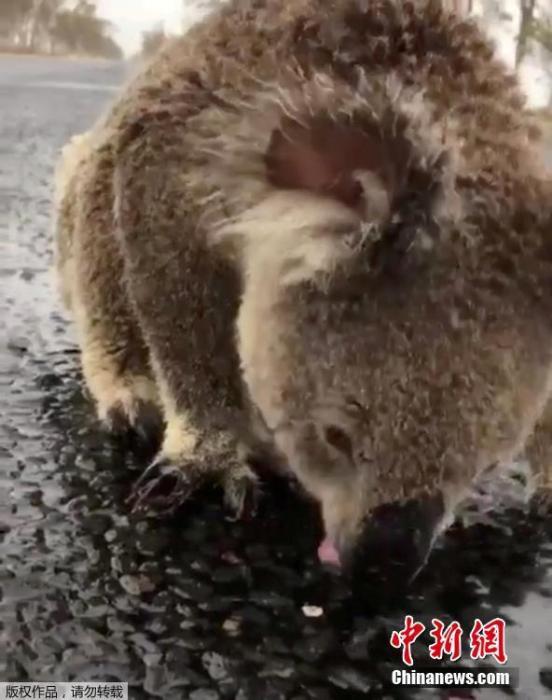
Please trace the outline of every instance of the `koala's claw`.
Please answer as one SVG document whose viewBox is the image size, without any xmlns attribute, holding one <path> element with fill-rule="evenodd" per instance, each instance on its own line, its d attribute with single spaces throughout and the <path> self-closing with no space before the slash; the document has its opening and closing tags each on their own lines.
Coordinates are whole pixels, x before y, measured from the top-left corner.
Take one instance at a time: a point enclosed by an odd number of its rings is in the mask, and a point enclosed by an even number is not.
<svg viewBox="0 0 552 700">
<path fill-rule="evenodd" d="M 247 467 L 243 466 L 232 469 L 224 476 L 222 483 L 224 494 L 225 503 L 233 513 L 236 520 L 250 518 L 256 513 L 257 507 L 261 494 L 258 479 L 254 473 Z"/>
<path fill-rule="evenodd" d="M 197 470 L 175 465 L 165 458 L 159 457 L 144 471 L 135 484 L 129 501 L 132 505 L 132 512 L 141 512 L 150 508 L 160 515 L 171 515 L 200 487 L 202 480 Z"/>
<path fill-rule="evenodd" d="M 132 493 L 128 500 L 132 507 L 133 512 L 143 512 L 150 509 L 161 516 L 169 516 L 175 513 L 181 505 L 210 480 L 217 480 L 223 488 L 225 502 L 236 518 L 250 517 L 255 513 L 260 492 L 257 477 L 248 467 L 243 465 L 229 466 L 221 470 L 198 469 L 192 464 L 176 464 L 160 455 L 141 475 L 134 485 Z"/>
</svg>

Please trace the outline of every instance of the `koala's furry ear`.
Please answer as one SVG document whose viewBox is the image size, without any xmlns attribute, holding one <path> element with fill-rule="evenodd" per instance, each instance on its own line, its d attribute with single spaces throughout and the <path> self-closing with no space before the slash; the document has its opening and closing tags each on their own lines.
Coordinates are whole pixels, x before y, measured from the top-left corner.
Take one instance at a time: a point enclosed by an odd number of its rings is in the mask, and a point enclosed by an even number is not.
<svg viewBox="0 0 552 700">
<path fill-rule="evenodd" d="M 355 211 L 361 216 L 374 220 L 384 220 L 389 213 L 394 196 L 399 186 L 400 175 L 397 168 L 397 153 L 390 154 L 389 148 L 375 125 L 340 124 L 328 118 L 315 118 L 303 124 L 286 117 L 279 128 L 273 131 L 265 158 L 268 179 L 271 185 L 278 188 L 310 191 L 339 201 Z"/>
</svg>

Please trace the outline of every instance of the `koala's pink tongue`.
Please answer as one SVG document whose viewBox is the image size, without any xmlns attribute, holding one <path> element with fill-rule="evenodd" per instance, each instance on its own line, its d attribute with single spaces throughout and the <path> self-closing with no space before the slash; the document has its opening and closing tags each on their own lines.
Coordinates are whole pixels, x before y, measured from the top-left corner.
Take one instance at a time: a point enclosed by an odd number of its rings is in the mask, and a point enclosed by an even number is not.
<svg viewBox="0 0 552 700">
<path fill-rule="evenodd" d="M 334 544 L 329 537 L 325 537 L 322 541 L 318 549 L 318 556 L 321 563 L 330 565 L 341 568 L 341 562 L 339 554 Z"/>
</svg>

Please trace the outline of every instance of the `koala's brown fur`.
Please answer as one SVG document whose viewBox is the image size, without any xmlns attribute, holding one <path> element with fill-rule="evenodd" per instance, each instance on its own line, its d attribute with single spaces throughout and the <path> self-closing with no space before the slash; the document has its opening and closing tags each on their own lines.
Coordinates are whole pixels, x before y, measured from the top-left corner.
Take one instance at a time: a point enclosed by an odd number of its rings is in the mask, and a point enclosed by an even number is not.
<svg viewBox="0 0 552 700">
<path fill-rule="evenodd" d="M 256 442 L 244 419 L 252 408 L 276 452 L 320 502 L 330 537 L 345 547 L 357 537 L 363 519 L 379 504 L 441 489 L 451 506 L 462 498 L 474 476 L 490 465 L 513 459 L 522 449 L 548 399 L 552 361 L 552 258 L 550 192 L 515 78 L 495 58 L 477 26 L 442 9 L 437 0 L 234 0 L 163 50 L 125 90 L 110 112 L 83 141 L 69 148 L 59 207 L 58 254 L 63 286 L 79 328 L 85 377 L 103 419 L 136 425 L 145 406 L 161 408 L 166 425 L 160 469 L 178 477 L 177 496 L 185 496 L 184 475 L 219 474 L 233 503 L 239 504 L 252 477 L 245 458 Z"/>
</svg>

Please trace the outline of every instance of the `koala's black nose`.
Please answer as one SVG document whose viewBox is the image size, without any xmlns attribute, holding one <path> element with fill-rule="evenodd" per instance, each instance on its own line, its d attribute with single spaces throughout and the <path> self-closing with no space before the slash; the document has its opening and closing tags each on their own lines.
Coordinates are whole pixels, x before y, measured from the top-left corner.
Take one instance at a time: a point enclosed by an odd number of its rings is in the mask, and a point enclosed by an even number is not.
<svg viewBox="0 0 552 700">
<path fill-rule="evenodd" d="M 425 497 L 402 504 L 392 504 L 379 507 L 365 524 L 362 534 L 349 558 L 348 567 L 355 578 L 360 577 L 365 578 L 369 569 L 377 569 L 395 573 L 406 582 L 411 581 L 426 563 L 440 530 L 444 515 L 443 499 L 439 494 Z"/>
</svg>

